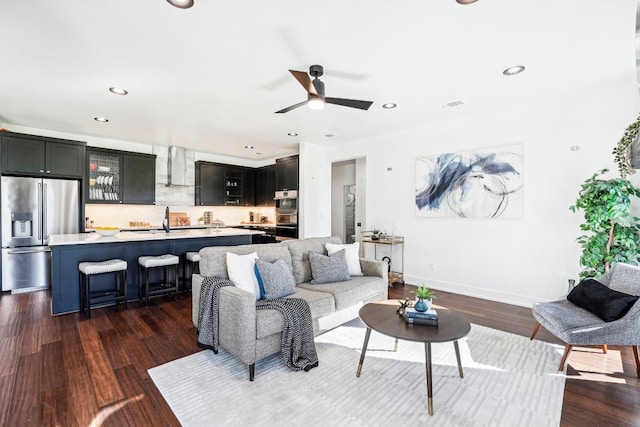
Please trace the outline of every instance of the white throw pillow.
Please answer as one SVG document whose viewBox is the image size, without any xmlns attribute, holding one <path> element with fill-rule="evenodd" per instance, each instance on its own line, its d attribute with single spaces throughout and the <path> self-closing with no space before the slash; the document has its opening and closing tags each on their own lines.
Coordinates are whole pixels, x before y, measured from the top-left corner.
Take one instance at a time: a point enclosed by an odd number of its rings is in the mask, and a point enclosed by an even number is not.
<svg viewBox="0 0 640 427">
<path fill-rule="evenodd" d="M 326 243 L 325 246 L 329 256 L 330 255 L 343 249 L 345 249 L 347 263 L 349 271 L 350 276 L 363 276 L 361 269 L 359 257 L 359 242 L 356 242 L 352 244 L 338 244 Z"/>
<path fill-rule="evenodd" d="M 245 255 L 238 255 L 227 251 L 227 267 L 229 278 L 237 287 L 246 291 L 250 292 L 255 295 L 256 300 L 260 299 L 260 290 L 254 269 L 255 261 L 258 257 L 257 253 L 255 252 Z"/>
</svg>

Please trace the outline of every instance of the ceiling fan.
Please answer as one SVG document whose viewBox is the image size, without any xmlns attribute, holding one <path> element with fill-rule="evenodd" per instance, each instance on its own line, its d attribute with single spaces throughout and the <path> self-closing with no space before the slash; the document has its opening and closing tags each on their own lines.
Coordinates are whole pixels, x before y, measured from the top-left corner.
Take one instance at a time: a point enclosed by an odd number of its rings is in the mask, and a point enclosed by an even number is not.
<svg viewBox="0 0 640 427">
<path fill-rule="evenodd" d="M 309 74 L 301 71 L 289 70 L 299 83 L 304 87 L 308 94 L 308 99 L 304 101 L 275 112 L 276 113 L 285 113 L 292 110 L 307 104 L 310 109 L 322 109 L 326 103 L 367 110 L 374 103 L 371 101 L 365 101 L 339 98 L 325 97 L 325 92 L 324 83 L 319 79 L 323 74 L 323 67 L 320 65 L 312 65 L 309 70 Z M 309 76 L 314 78 L 312 82 Z"/>
</svg>

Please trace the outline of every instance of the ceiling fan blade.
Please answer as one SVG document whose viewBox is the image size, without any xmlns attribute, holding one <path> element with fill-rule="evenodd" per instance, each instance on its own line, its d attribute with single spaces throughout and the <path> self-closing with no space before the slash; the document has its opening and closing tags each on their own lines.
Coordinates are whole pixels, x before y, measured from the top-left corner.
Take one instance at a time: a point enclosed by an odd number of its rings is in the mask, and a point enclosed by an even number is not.
<svg viewBox="0 0 640 427">
<path fill-rule="evenodd" d="M 281 110 L 275 112 L 276 114 L 281 113 L 285 113 L 292 110 L 307 104 L 307 101 L 304 101 L 299 103 L 288 107 Z"/>
<path fill-rule="evenodd" d="M 305 89 L 307 92 L 313 95 L 318 95 L 314 86 L 308 74 L 304 72 L 293 70 L 289 70 L 290 72 L 298 81 Z"/>
<path fill-rule="evenodd" d="M 348 99 L 338 98 L 334 98 L 326 97 L 325 102 L 327 103 L 344 106 L 361 109 L 364 110 L 368 110 L 373 103 L 372 101 L 365 101 Z"/>
</svg>

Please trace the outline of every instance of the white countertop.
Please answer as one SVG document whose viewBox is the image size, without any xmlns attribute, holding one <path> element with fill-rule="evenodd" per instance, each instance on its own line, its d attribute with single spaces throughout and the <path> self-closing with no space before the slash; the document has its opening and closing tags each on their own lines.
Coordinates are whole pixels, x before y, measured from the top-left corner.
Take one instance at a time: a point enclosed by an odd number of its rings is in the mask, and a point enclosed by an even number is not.
<svg viewBox="0 0 640 427">
<path fill-rule="evenodd" d="M 87 233 L 71 234 L 49 235 L 49 246 L 88 244 L 123 242 L 164 240 L 198 238 L 214 238 L 220 236 L 237 236 L 259 234 L 264 234 L 264 231 L 229 228 L 214 229 L 210 228 L 208 229 L 184 229 L 172 230 L 168 233 L 154 230 L 148 231 L 122 231 L 113 236 L 101 236 L 95 232 Z"/>
</svg>

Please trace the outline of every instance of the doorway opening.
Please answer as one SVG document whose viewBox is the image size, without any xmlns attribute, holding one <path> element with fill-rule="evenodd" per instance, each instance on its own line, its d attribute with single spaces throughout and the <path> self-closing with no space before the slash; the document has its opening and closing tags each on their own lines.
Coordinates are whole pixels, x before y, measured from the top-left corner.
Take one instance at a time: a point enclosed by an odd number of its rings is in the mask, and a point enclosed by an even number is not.
<svg viewBox="0 0 640 427">
<path fill-rule="evenodd" d="M 332 235 L 338 235 L 344 243 L 352 243 L 361 240 L 361 233 L 364 229 L 365 219 L 365 186 L 366 158 L 359 158 L 341 161 L 332 163 L 331 198 L 331 227 Z"/>
</svg>

